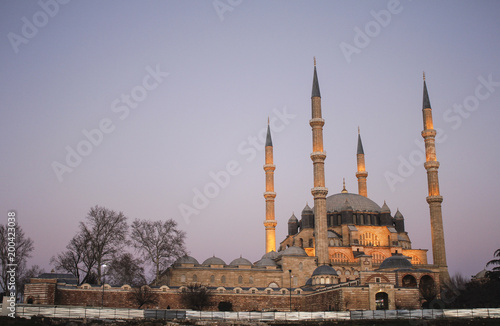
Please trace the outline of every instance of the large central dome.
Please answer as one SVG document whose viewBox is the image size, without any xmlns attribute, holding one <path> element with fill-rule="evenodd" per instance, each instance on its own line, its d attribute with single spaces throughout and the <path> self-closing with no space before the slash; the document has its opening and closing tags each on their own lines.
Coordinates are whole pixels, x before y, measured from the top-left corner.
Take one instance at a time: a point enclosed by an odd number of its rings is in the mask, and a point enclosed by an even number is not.
<svg viewBox="0 0 500 326">
<path fill-rule="evenodd" d="M 350 207 L 352 207 L 353 211 L 362 211 L 377 212 L 381 212 L 381 207 L 370 199 L 360 195 L 352 193 L 339 193 L 330 196 L 326 198 L 326 209 L 331 212 L 335 211 L 340 212 L 345 205 L 346 199 Z"/>
</svg>

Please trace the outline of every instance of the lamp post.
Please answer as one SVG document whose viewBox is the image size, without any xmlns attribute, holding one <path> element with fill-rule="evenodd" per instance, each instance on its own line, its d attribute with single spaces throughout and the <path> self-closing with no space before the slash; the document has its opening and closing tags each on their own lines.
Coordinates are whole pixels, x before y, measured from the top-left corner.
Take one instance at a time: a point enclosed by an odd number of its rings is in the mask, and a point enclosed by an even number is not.
<svg viewBox="0 0 500 326">
<path fill-rule="evenodd" d="M 289 270 L 290 281 L 289 294 L 290 309 L 290 313 L 292 310 L 292 295 L 291 291 L 292 283 L 292 270 Z"/>
<path fill-rule="evenodd" d="M 104 293 L 105 277 L 105 269 L 107 266 L 108 265 L 104 264 L 102 266 L 101 264 L 102 270 L 102 275 L 101 279 L 102 289 L 102 300 L 101 305 L 103 308 L 104 297 Z"/>
</svg>

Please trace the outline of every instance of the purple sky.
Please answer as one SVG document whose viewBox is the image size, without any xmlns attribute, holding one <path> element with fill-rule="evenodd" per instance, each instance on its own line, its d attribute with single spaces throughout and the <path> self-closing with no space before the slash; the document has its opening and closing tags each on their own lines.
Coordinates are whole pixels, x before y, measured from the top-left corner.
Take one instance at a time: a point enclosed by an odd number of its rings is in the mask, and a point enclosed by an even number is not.
<svg viewBox="0 0 500 326">
<path fill-rule="evenodd" d="M 298 217 L 306 203 L 312 204 L 311 129 L 309 125 L 313 59 L 316 55 L 325 124 L 326 180 L 330 195 L 341 191 L 343 176 L 348 190 L 357 193 L 356 164 L 357 126 L 361 128 L 368 175 L 368 196 L 381 206 L 385 199 L 393 214 L 398 207 L 404 216 L 414 248 L 431 248 L 426 172 L 421 161 L 422 99 L 422 70 L 426 72 L 428 89 L 438 136 L 437 151 L 448 262 L 451 275 L 459 271 L 467 277 L 481 270 L 499 246 L 500 219 L 495 207 L 500 191 L 498 165 L 499 160 L 500 42 L 500 3 L 496 1 L 334 1 L 72 1 L 66 4 L 47 0 L 38 1 L 1 1 L 0 6 L 0 99 L 0 150 L 2 154 L 0 174 L 0 221 L 5 224 L 8 209 L 16 209 L 20 225 L 36 244 L 31 262 L 50 270 L 49 257 L 63 250 L 92 205 L 100 205 L 122 212 L 130 219 L 175 219 L 187 234 L 187 250 L 201 262 L 214 254 L 228 263 L 239 255 L 256 262 L 264 252 L 264 155 L 259 138 L 269 116 L 273 122 L 277 232 L 278 244 L 286 236 L 288 219 L 294 211 Z M 198 202 L 197 214 L 182 216 L 181 207 L 192 207 L 196 192 L 208 191 L 213 198 Z M 229 170 L 233 173 L 224 185 L 213 187 L 211 174 Z M 68 150 L 84 153 L 80 161 L 74 156 L 66 163 Z M 68 166 L 56 175 L 53 165 Z"/>
</svg>

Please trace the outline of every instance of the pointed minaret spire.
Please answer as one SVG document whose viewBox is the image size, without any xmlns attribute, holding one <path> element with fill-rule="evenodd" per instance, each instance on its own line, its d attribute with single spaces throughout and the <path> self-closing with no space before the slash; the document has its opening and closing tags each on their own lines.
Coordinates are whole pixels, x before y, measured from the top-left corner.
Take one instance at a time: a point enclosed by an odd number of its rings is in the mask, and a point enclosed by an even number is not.
<svg viewBox="0 0 500 326">
<path fill-rule="evenodd" d="M 313 97 L 321 97 L 320 92 L 319 85 L 316 68 L 316 59 L 314 56 L 314 68 L 313 83 L 311 99 Z"/>
<path fill-rule="evenodd" d="M 318 265 L 324 265 L 330 262 L 328 250 L 326 197 L 329 191 L 325 186 L 324 162 L 326 158 L 326 154 L 323 149 L 323 127 L 325 122 L 322 117 L 321 106 L 321 99 L 317 75 L 316 66 L 314 66 L 313 84 L 311 100 L 312 110 L 312 118 L 309 125 L 312 127 L 313 151 L 310 156 L 313 162 L 314 188 L 310 189 L 314 199 L 315 254 L 318 259 Z"/>
<path fill-rule="evenodd" d="M 274 174 L 275 166 L 273 163 L 273 149 L 269 121 L 268 117 L 268 125 L 266 142 L 265 151 L 265 163 L 264 167 L 266 178 L 266 190 L 264 193 L 266 204 L 266 219 L 264 223 L 266 233 L 266 237 L 265 241 L 266 245 L 266 253 L 272 251 L 276 251 L 275 228 L 277 224 L 275 217 L 275 200 L 276 194 L 274 191 Z"/>
<path fill-rule="evenodd" d="M 440 195 L 439 186 L 438 173 L 439 163 L 437 160 L 435 142 L 436 131 L 433 127 L 432 111 L 428 95 L 424 73 L 423 89 L 424 87 L 423 98 L 423 125 L 424 129 L 421 133 L 425 143 L 426 161 L 423 165 L 427 171 L 428 189 L 428 195 L 426 199 L 429 205 L 430 210 L 431 232 L 432 239 L 433 259 L 434 265 L 438 266 L 440 270 L 440 280 L 446 282 L 449 280 L 449 276 L 446 258 L 443 223 L 442 220 L 442 211 L 441 204 L 444 198 Z"/>
<path fill-rule="evenodd" d="M 357 157 L 357 169 L 356 176 L 358 180 L 358 191 L 359 195 L 366 197 L 367 197 L 367 183 L 366 181 L 368 174 L 365 169 L 365 161 L 364 152 L 360 135 L 360 129 L 358 125 L 358 134 Z"/>
<path fill-rule="evenodd" d="M 268 124 L 267 131 L 266 142 L 265 146 L 267 147 L 268 146 L 273 146 L 272 143 L 271 133 L 270 129 L 269 116 L 268 118 Z"/>
</svg>

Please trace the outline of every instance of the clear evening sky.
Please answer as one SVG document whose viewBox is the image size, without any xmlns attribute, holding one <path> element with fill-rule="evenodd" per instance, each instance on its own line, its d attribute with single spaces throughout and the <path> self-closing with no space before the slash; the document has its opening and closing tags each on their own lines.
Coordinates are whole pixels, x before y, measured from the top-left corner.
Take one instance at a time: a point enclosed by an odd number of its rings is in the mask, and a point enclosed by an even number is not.
<svg viewBox="0 0 500 326">
<path fill-rule="evenodd" d="M 500 3 L 496 1 L 283 1 L 216 0 L 200 1 L 8 1 L 0 2 L 0 154 L 0 222 L 6 223 L 8 210 L 16 209 L 20 225 L 35 242 L 35 253 L 29 262 L 50 270 L 49 257 L 63 250 L 92 205 L 100 205 L 123 213 L 130 219 L 175 219 L 187 234 L 187 250 L 201 262 L 214 254 L 228 263 L 241 255 L 254 262 L 264 254 L 265 184 L 262 134 L 270 117 L 274 147 L 277 234 L 278 244 L 286 236 L 288 219 L 294 211 L 298 218 L 307 201 L 312 206 L 311 129 L 309 125 L 313 59 L 316 55 L 325 124 L 326 180 L 330 195 L 341 191 L 344 176 L 348 190 L 357 194 L 356 169 L 357 127 L 361 129 L 366 160 L 368 196 L 381 206 L 385 200 L 393 213 L 401 210 L 414 248 L 429 248 L 428 259 L 432 260 L 426 172 L 422 160 L 422 72 L 426 71 L 426 79 L 438 136 L 437 151 L 449 272 L 469 276 L 480 271 L 500 246 L 499 185 L 500 93 Z"/>
</svg>

